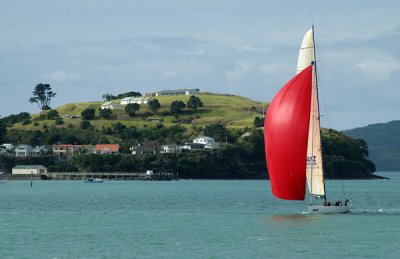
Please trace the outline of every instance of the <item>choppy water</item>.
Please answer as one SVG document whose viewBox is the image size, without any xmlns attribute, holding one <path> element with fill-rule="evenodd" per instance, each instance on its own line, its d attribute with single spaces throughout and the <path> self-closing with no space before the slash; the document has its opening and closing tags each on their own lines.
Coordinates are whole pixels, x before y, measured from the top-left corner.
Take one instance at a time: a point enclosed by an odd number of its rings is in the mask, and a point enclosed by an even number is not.
<svg viewBox="0 0 400 259">
<path fill-rule="evenodd" d="M 34 181 L 31 189 L 29 181 L 11 181 L 0 185 L 0 258 L 279 258 L 310 258 L 323 256 L 329 258 L 358 257 L 385 258 L 398 257 L 400 249 L 400 172 L 391 180 L 371 180 L 327 181 L 327 188 L 332 201 L 343 197 L 343 187 L 353 203 L 352 213 L 339 215 L 311 215 L 302 212 L 307 210 L 307 203 L 282 201 L 271 197 L 269 181 L 195 181 L 161 182 L 110 181 L 102 184 L 88 184 L 78 181 Z"/>
</svg>

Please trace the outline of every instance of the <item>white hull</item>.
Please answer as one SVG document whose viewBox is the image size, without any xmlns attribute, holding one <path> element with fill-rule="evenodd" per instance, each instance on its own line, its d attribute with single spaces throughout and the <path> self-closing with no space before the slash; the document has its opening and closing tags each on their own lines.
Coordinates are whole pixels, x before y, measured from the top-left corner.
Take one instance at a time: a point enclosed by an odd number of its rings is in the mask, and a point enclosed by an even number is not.
<svg viewBox="0 0 400 259">
<path fill-rule="evenodd" d="M 349 213 L 350 211 L 350 207 L 348 206 L 332 206 L 314 205 L 310 205 L 312 206 L 308 206 L 308 211 L 309 213 L 324 214 L 343 213 Z"/>
</svg>

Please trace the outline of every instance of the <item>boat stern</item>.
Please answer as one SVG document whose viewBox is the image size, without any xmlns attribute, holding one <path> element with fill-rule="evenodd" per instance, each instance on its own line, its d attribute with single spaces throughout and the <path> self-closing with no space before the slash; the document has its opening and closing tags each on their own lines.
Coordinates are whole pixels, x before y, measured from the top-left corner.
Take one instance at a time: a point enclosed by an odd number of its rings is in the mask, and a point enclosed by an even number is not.
<svg viewBox="0 0 400 259">
<path fill-rule="evenodd" d="M 326 214 L 343 213 L 349 213 L 350 211 L 350 207 L 348 206 L 331 206 L 315 205 L 311 205 L 309 206 L 308 207 L 308 211 L 309 213 L 318 214 Z"/>
</svg>

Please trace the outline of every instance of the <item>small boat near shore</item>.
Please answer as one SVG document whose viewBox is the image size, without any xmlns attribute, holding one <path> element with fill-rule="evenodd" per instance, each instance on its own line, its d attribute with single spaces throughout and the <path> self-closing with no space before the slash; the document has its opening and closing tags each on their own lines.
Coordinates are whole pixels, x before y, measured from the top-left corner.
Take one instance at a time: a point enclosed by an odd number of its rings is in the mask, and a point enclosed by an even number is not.
<svg viewBox="0 0 400 259">
<path fill-rule="evenodd" d="M 103 183 L 104 181 L 102 179 L 98 178 L 90 178 L 85 180 L 84 179 L 84 183 Z"/>
</svg>

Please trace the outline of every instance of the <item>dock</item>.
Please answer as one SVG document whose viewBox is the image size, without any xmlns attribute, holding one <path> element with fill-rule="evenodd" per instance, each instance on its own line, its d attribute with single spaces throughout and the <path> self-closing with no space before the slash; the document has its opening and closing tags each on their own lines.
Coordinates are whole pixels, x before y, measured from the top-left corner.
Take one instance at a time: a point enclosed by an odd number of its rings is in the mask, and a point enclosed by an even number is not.
<svg viewBox="0 0 400 259">
<path fill-rule="evenodd" d="M 84 180 L 90 178 L 99 178 L 105 180 L 130 180 L 151 181 L 169 181 L 178 180 L 178 174 L 171 172 L 156 172 L 150 175 L 145 172 L 48 172 L 45 177 L 49 180 Z"/>
</svg>

